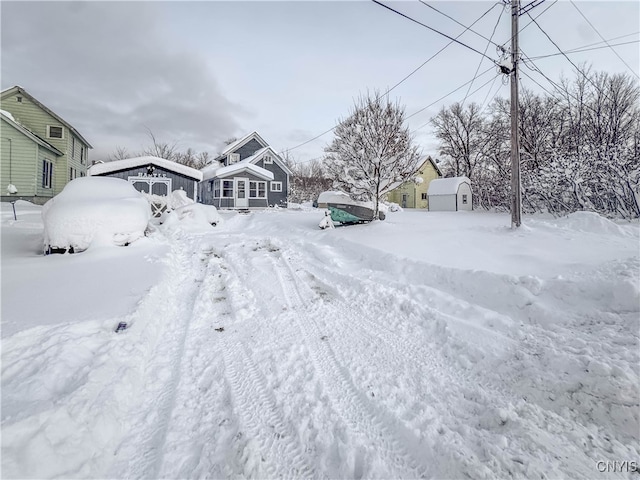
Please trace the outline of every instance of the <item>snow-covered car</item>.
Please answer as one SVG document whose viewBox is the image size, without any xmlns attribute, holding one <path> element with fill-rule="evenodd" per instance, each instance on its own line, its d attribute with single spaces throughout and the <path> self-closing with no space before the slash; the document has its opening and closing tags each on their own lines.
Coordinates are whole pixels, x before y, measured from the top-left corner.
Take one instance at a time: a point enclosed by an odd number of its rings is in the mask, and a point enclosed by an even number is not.
<svg viewBox="0 0 640 480">
<path fill-rule="evenodd" d="M 130 183 L 122 179 L 107 177 L 81 177 L 73 180 L 66 185 L 62 192 L 50 200 L 43 206 L 42 213 L 44 228 L 44 254 L 66 252 L 73 253 L 84 251 L 92 245 L 103 244 L 126 246 L 144 235 L 151 215 L 150 204 Z"/>
</svg>

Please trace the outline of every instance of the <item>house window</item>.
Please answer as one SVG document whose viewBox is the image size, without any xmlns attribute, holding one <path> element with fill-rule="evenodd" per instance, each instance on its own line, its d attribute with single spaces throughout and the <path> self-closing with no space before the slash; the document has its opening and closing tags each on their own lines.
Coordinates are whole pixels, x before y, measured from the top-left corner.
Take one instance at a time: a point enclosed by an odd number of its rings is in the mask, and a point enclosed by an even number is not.
<svg viewBox="0 0 640 480">
<path fill-rule="evenodd" d="M 47 134 L 48 138 L 64 139 L 63 133 L 64 132 L 63 127 L 59 126 L 54 126 L 48 125 L 47 128 Z"/>
<path fill-rule="evenodd" d="M 80 151 L 80 161 L 83 166 L 85 163 L 85 147 L 82 145 L 81 144 Z"/>
<path fill-rule="evenodd" d="M 421 199 L 423 200 L 427 200 L 427 193 L 421 193 Z"/>
<path fill-rule="evenodd" d="M 85 177 L 85 173 L 83 172 L 81 172 L 80 175 L 81 177 Z"/>
<path fill-rule="evenodd" d="M 214 198 L 219 198 L 220 196 L 220 181 L 218 180 L 214 180 L 213 184 L 214 194 Z"/>
<path fill-rule="evenodd" d="M 75 156 L 75 150 L 76 142 L 74 137 L 72 137 L 72 143 L 71 156 L 72 160 Z"/>
<path fill-rule="evenodd" d="M 467 196 L 468 198 L 467 194 L 463 194 L 462 197 L 462 202 L 463 204 L 467 204 Z"/>
<path fill-rule="evenodd" d="M 238 153 L 231 153 L 233 154 L 229 154 L 228 161 L 229 166 L 231 164 L 237 163 L 240 159 L 240 154 Z"/>
<path fill-rule="evenodd" d="M 17 96 L 16 99 L 18 103 L 22 103 L 22 99 L 24 99 L 20 96 Z"/>
<path fill-rule="evenodd" d="M 52 162 L 42 159 L 42 188 L 51 188 L 52 184 L 53 166 Z"/>
<path fill-rule="evenodd" d="M 270 184 L 271 193 L 272 192 L 282 192 L 282 182 L 278 182 L 272 181 Z"/>
<path fill-rule="evenodd" d="M 266 198 L 266 181 L 250 181 L 249 198 Z"/>
<path fill-rule="evenodd" d="M 233 180 L 222 180 L 222 198 L 233 198 Z"/>
<path fill-rule="evenodd" d="M 77 174 L 76 170 L 72 167 L 70 167 L 69 170 L 69 179 L 70 181 L 76 178 Z"/>
<path fill-rule="evenodd" d="M 273 160 L 271 156 L 265 156 L 263 162 L 264 160 L 264 164 L 272 164 L 273 162 Z"/>
<path fill-rule="evenodd" d="M 207 183 L 207 192 L 211 192 L 212 188 L 212 182 L 210 181 L 208 182 Z"/>
</svg>

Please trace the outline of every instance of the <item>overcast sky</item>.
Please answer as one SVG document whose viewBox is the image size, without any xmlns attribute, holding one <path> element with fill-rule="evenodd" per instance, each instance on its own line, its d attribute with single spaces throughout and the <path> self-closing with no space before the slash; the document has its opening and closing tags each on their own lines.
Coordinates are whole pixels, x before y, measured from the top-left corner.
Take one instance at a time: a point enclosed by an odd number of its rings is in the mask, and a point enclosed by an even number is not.
<svg viewBox="0 0 640 480">
<path fill-rule="evenodd" d="M 92 143 L 91 160 L 105 159 L 118 145 L 134 152 L 149 144 L 148 129 L 159 139 L 214 154 L 220 150 L 224 140 L 256 131 L 278 151 L 292 148 L 331 128 L 339 119 L 347 115 L 355 97 L 365 92 L 392 87 L 442 48 L 449 40 L 372 2 L 363 0 L 348 2 L 11 2 L 1 1 L 1 88 L 20 85 L 74 126 Z M 590 45 L 625 35 L 608 43 L 635 42 L 613 48 L 636 74 L 639 69 L 640 4 L 636 1 L 577 2 L 547 0 L 529 12 L 563 51 Z M 495 95 L 509 96 L 509 88 L 487 58 L 454 43 L 391 92 L 411 115 L 473 78 L 482 60 L 479 73 L 490 70 L 474 82 L 471 92 L 485 85 L 469 98 L 481 104 Z M 486 14 L 472 29 L 485 36 L 500 44 L 510 41 L 510 8 L 501 2 L 470 1 L 426 2 L 467 26 Z M 465 98 L 467 86 L 410 118 L 408 123 L 424 153 L 438 154 L 428 121 L 442 107 Z M 465 29 L 421 2 L 384 2 L 428 26 L 455 37 Z M 557 54 L 558 50 L 526 15 L 521 17 L 521 49 L 529 57 Z M 589 62 L 594 70 L 633 75 L 610 48 L 569 55 L 574 63 Z M 536 60 L 536 65 L 555 82 L 563 75 L 573 77 L 572 66 L 562 55 Z M 333 138 L 331 133 L 290 152 L 300 162 L 322 155 L 323 148 Z M 458 40 L 497 60 L 496 46 L 468 31 Z M 542 76 L 524 67 L 524 71 L 549 90 L 553 88 Z M 523 75 L 522 84 L 540 92 L 537 85 Z M 597 33 L 580 14 L 578 8 L 597 29 Z"/>
</svg>

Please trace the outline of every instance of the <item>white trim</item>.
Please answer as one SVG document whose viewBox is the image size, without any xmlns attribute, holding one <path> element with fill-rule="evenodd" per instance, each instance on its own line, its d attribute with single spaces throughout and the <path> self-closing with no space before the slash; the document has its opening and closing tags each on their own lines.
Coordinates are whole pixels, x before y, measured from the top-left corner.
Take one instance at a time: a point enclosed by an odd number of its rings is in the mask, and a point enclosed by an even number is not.
<svg viewBox="0 0 640 480">
<path fill-rule="evenodd" d="M 235 183 L 233 179 L 220 179 L 220 197 L 218 198 L 234 198 L 235 192 L 234 185 Z M 224 182 L 230 182 L 231 184 L 231 195 L 229 196 L 225 196 L 224 193 L 225 188 L 224 187 Z"/>
<path fill-rule="evenodd" d="M 203 181 L 203 175 L 201 171 L 178 163 L 157 157 L 151 156 L 137 157 L 95 164 L 89 167 L 88 172 L 88 176 L 94 176 L 112 172 L 134 168 L 151 164 L 173 172 L 178 173 L 198 181 Z"/>
<path fill-rule="evenodd" d="M 230 165 L 238 163 L 240 160 L 240 154 L 238 153 L 230 153 L 228 156 L 228 165 Z"/>
<path fill-rule="evenodd" d="M 272 192 L 276 192 L 281 193 L 282 191 L 282 182 L 280 181 L 271 181 L 270 184 L 270 191 Z"/>
<path fill-rule="evenodd" d="M 270 155 L 265 155 L 263 158 L 263 163 L 266 164 L 273 164 L 273 157 Z"/>
<path fill-rule="evenodd" d="M 145 193 L 157 195 L 159 194 L 153 193 L 153 186 L 156 184 L 164 184 L 167 186 L 167 190 L 166 197 L 172 192 L 172 179 L 164 177 L 140 176 L 128 176 L 128 182 L 132 184 L 135 188 L 135 183 L 148 183 L 149 191 Z"/>
<path fill-rule="evenodd" d="M 251 199 L 267 199 L 267 188 L 266 181 L 258 181 L 252 180 L 250 181 L 249 182 L 249 194 L 248 198 Z M 264 196 L 259 196 L 259 184 L 263 184 L 264 186 Z M 251 196 L 251 184 L 256 184 L 255 186 L 255 190 L 256 196 Z"/>
<path fill-rule="evenodd" d="M 64 130 L 64 126 L 60 125 L 47 125 L 46 128 L 47 138 L 52 139 L 60 140 L 64 140 L 65 139 Z M 59 137 L 52 137 L 51 134 L 51 129 L 52 127 L 61 129 L 61 136 Z"/>
<path fill-rule="evenodd" d="M 268 146 L 268 143 L 264 141 L 264 139 L 255 131 L 250 133 L 230 144 L 226 146 L 224 150 L 221 152 L 220 156 L 223 157 L 227 155 L 228 153 L 232 152 L 247 143 L 252 139 L 254 139 L 260 143 L 265 147 Z"/>
</svg>

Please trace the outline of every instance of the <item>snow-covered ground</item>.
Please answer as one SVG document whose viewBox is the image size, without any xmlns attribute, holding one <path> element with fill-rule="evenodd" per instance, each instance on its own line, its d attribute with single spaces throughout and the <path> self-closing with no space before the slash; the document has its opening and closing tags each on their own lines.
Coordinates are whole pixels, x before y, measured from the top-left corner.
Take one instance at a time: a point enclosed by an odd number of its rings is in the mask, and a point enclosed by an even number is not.
<svg viewBox="0 0 640 480">
<path fill-rule="evenodd" d="M 2 204 L 2 478 L 508 478 L 636 478 L 634 473 L 602 472 L 604 462 L 637 462 L 640 457 L 640 334 L 640 225 L 615 223 L 591 213 L 577 213 L 565 218 L 526 217 L 522 229 L 512 231 L 507 214 L 467 213 L 390 212 L 385 222 L 320 231 L 321 210 L 273 210 L 241 215 L 223 212 L 224 224 L 189 229 L 187 222 L 172 222 L 127 247 L 101 246 L 73 255 L 42 256 L 41 208 L 18 202 L 18 221 L 14 221 L 9 204 Z M 115 334 L 118 323 L 127 322 L 129 329 Z"/>
</svg>

